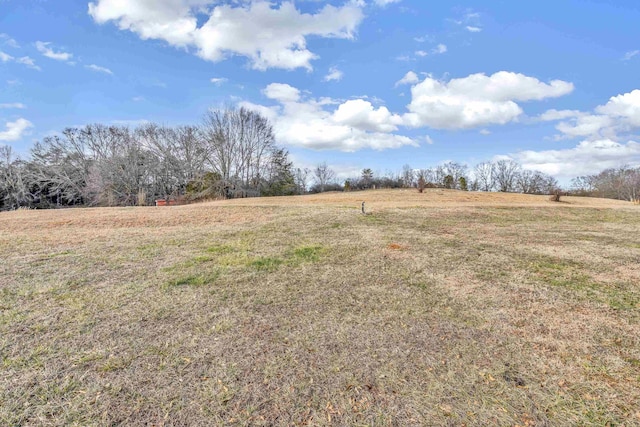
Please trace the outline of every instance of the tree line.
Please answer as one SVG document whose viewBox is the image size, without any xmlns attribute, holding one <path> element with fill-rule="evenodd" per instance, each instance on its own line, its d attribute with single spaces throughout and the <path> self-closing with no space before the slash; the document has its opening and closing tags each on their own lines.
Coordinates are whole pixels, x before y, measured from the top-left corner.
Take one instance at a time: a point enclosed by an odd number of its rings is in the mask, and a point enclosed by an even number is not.
<svg viewBox="0 0 640 427">
<path fill-rule="evenodd" d="M 310 192 L 361 190 L 375 188 L 416 188 L 420 190 L 427 188 L 436 188 L 455 189 L 467 191 L 485 191 L 518 192 L 528 194 L 550 194 L 560 189 L 557 180 L 551 176 L 542 172 L 523 169 L 521 165 L 512 160 L 485 161 L 471 168 L 466 165 L 451 161 L 434 167 L 418 169 L 405 165 L 401 171 L 396 173 L 390 172 L 378 176 L 369 168 L 363 169 L 360 175 L 338 182 L 336 175 L 325 163 L 320 164 L 313 171 L 313 183 Z"/>
<path fill-rule="evenodd" d="M 0 147 L 0 210 L 14 209 L 22 207 L 43 208 L 70 206 L 119 206 L 146 205 L 158 198 L 183 198 L 189 200 L 208 198 L 222 198 L 295 194 L 303 190 L 296 180 L 295 171 L 286 149 L 277 145 L 272 127 L 266 118 L 251 110 L 229 108 L 207 112 L 199 125 L 171 127 L 148 123 L 134 128 L 94 124 L 79 128 L 67 128 L 59 135 L 47 137 L 34 145 L 27 160 L 16 158 L 8 146 Z"/>
<path fill-rule="evenodd" d="M 604 170 L 597 174 L 578 177 L 572 180 L 571 192 L 576 195 L 609 198 L 624 200 L 635 202 L 640 201 L 640 168 L 633 168 L 626 166 L 618 168 L 611 168 Z"/>
<path fill-rule="evenodd" d="M 208 111 L 198 125 L 172 127 L 149 123 L 134 128 L 94 124 L 79 128 L 67 128 L 59 135 L 47 137 L 33 146 L 27 160 L 16 157 L 9 146 L 0 146 L 0 210 L 78 206 L 126 206 L 151 204 L 158 198 L 175 198 L 186 202 L 205 199 L 287 195 L 333 191 L 351 191 L 375 188 L 441 188 L 471 191 L 494 191 L 533 194 L 550 194 L 559 192 L 558 180 L 543 172 L 524 169 L 520 164 L 510 159 L 482 162 L 472 168 L 454 161 L 427 168 L 413 168 L 406 164 L 400 172 L 375 173 L 367 167 L 357 176 L 343 180 L 324 162 L 313 168 L 295 168 L 286 149 L 277 145 L 272 125 L 258 113 L 241 107 Z M 640 169 L 624 167 L 574 179 L 569 193 L 579 195 L 634 200 L 640 198 Z"/>
</svg>

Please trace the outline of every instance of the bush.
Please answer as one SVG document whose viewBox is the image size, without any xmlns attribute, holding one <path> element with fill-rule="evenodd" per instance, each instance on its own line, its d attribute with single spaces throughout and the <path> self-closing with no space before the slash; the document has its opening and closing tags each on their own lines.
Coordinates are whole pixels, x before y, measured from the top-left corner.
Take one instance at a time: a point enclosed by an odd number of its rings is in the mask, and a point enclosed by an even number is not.
<svg viewBox="0 0 640 427">
<path fill-rule="evenodd" d="M 427 183 L 424 177 L 420 176 L 418 180 L 418 186 L 417 186 L 419 193 L 423 193 L 424 190 L 427 185 Z"/>
<path fill-rule="evenodd" d="M 198 200 L 216 198 L 220 198 L 223 193 L 223 189 L 222 180 L 220 174 L 212 172 L 208 172 L 190 181 L 186 187 L 186 197 L 190 200 L 194 201 Z"/>
<path fill-rule="evenodd" d="M 464 191 L 468 191 L 467 181 L 465 177 L 460 177 L 459 180 L 459 186 L 460 190 Z"/>
<path fill-rule="evenodd" d="M 335 183 L 331 183 L 329 184 L 325 184 L 324 187 L 324 191 L 321 186 L 317 184 L 311 187 L 309 192 L 313 194 L 318 194 L 316 193 L 335 191 L 340 192 L 344 191 L 343 187 L 339 184 Z"/>
</svg>

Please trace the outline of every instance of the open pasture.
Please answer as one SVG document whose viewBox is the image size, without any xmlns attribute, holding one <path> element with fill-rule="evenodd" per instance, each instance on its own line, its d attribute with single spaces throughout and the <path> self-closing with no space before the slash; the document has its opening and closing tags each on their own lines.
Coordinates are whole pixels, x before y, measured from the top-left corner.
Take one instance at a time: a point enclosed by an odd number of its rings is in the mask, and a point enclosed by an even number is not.
<svg viewBox="0 0 640 427">
<path fill-rule="evenodd" d="M 621 201 L 569 197 L 556 204 L 541 196 L 437 190 L 376 191 L 223 201 L 163 208 L 110 208 L 0 212 L 0 425 L 150 425 L 158 426 L 231 425 L 481 425 L 566 426 L 640 425 L 640 207 Z M 363 199 L 369 214 L 359 213 Z"/>
</svg>

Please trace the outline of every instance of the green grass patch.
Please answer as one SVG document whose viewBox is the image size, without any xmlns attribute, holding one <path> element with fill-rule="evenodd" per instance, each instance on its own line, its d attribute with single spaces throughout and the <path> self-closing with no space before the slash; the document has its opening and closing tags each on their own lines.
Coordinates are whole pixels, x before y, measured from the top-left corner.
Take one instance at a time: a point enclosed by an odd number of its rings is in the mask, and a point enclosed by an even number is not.
<svg viewBox="0 0 640 427">
<path fill-rule="evenodd" d="M 617 310 L 624 310 L 636 308 L 640 305 L 640 295 L 635 291 L 633 286 L 625 286 L 621 284 L 607 284 L 598 282 L 584 271 L 588 271 L 588 267 L 570 260 L 550 257 L 538 256 L 529 264 L 528 269 L 534 273 L 538 279 L 549 285 L 571 290 L 589 300 L 604 303 Z"/>
<path fill-rule="evenodd" d="M 60 252 L 47 254 L 45 257 L 49 259 L 54 259 L 54 258 L 66 256 L 70 255 L 74 255 L 74 252 L 70 250 L 65 250 Z"/>
<path fill-rule="evenodd" d="M 216 270 L 216 271 L 203 274 L 189 275 L 176 278 L 172 279 L 165 283 L 165 287 L 169 288 L 174 287 L 191 286 L 198 287 L 212 284 L 216 282 L 220 275 L 220 271 Z"/>
<path fill-rule="evenodd" d="M 269 272 L 277 270 L 286 261 L 281 258 L 273 257 L 259 257 L 249 262 L 249 266 L 250 266 L 260 271 L 269 271 Z"/>
<path fill-rule="evenodd" d="M 640 359 L 634 358 L 625 358 L 625 361 L 635 368 L 640 368 Z"/>
<path fill-rule="evenodd" d="M 206 255 L 202 255 L 196 257 L 191 260 L 191 263 L 194 265 L 200 264 L 207 263 L 214 261 L 214 258 L 210 256 Z"/>
<path fill-rule="evenodd" d="M 294 259 L 306 262 L 315 262 L 319 261 L 321 256 L 326 250 L 321 246 L 317 245 L 315 246 L 304 246 L 294 249 L 291 253 L 291 255 Z"/>
<path fill-rule="evenodd" d="M 216 245 L 207 248 L 206 251 L 208 253 L 217 255 L 226 254 L 232 253 L 237 251 L 237 249 L 229 245 Z"/>
<path fill-rule="evenodd" d="M 146 258 L 153 258 L 157 256 L 162 253 L 163 249 L 163 245 L 159 242 L 157 243 L 151 243 L 139 246 L 137 250 L 140 256 Z"/>
<path fill-rule="evenodd" d="M 269 256 L 254 258 L 248 261 L 248 265 L 253 268 L 262 271 L 275 271 L 283 265 L 297 266 L 303 263 L 312 263 L 319 262 L 326 251 L 326 249 L 319 245 L 313 245 L 311 246 L 302 246 L 289 250 L 282 256 Z"/>
</svg>

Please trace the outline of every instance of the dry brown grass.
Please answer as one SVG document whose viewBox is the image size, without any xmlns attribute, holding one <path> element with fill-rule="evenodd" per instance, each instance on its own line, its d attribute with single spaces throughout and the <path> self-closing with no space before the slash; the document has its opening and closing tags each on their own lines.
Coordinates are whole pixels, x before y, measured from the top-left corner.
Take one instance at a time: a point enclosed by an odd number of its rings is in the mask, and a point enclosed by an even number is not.
<svg viewBox="0 0 640 427">
<path fill-rule="evenodd" d="M 427 190 L 422 195 L 415 191 L 378 191 L 283 198 L 249 199 L 162 208 L 93 209 L 0 213 L 0 425 L 585 425 L 640 425 L 640 262 L 640 211 L 632 203 L 563 197 L 561 203 L 549 202 L 548 197 Z M 360 201 L 366 200 L 370 215 L 360 215 Z"/>
<path fill-rule="evenodd" d="M 364 200 L 368 207 L 381 209 L 388 208 L 423 207 L 480 207 L 495 206 L 518 207 L 551 207 L 549 196 L 539 195 L 527 195 L 512 193 L 497 193 L 465 192 L 456 190 L 436 189 L 425 189 L 423 194 L 414 189 L 403 190 L 377 190 L 346 192 L 341 193 L 331 192 L 311 195 L 288 197 L 278 197 L 255 199 L 239 199 L 215 202 L 210 202 L 218 205 L 223 204 L 237 206 L 307 206 L 311 205 L 353 207 Z M 563 205 L 570 207 L 616 208 L 629 208 L 631 203 L 618 200 L 595 198 L 563 196 L 562 201 Z"/>
</svg>

